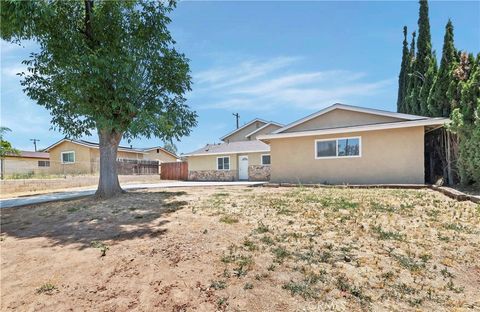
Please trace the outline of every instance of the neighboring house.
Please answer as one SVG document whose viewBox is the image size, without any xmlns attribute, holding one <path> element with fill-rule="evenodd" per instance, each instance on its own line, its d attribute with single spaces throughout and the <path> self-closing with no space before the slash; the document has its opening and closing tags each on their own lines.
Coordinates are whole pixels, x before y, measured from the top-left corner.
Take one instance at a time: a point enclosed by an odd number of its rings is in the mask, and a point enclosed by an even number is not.
<svg viewBox="0 0 480 312">
<path fill-rule="evenodd" d="M 159 161 L 160 164 L 166 162 L 175 162 L 180 161 L 179 157 L 173 153 L 163 148 L 164 147 L 157 147 L 145 148 L 141 149 L 145 152 L 144 157 L 146 159 Z"/>
<path fill-rule="evenodd" d="M 187 159 L 189 175 L 188 176 L 189 180 L 220 181 L 247 180 L 268 180 L 270 175 L 270 149 L 269 145 L 257 140 L 257 136 L 270 133 L 284 126 L 274 122 L 270 122 L 257 118 L 237 129 L 220 138 L 224 142 L 217 144 L 208 144 L 204 147 L 192 152 L 182 155 Z"/>
<path fill-rule="evenodd" d="M 1 168 L 3 175 L 8 176 L 19 174 L 31 174 L 48 173 L 50 165 L 49 157 L 49 153 L 42 152 L 20 151 L 18 155 L 14 154 L 6 156 L 1 162 L 2 168 Z"/>
<path fill-rule="evenodd" d="M 450 120 L 443 118 L 431 118 L 339 104 L 333 105 L 279 129 L 270 134 L 259 136 L 260 140 L 270 145 L 271 163 L 271 182 L 310 183 L 348 184 L 368 184 L 383 183 L 388 184 L 409 183 L 425 183 L 424 172 L 425 161 L 424 148 L 424 139 L 425 133 L 444 126 Z"/>
<path fill-rule="evenodd" d="M 51 173 L 60 174 L 93 174 L 99 172 L 100 161 L 99 144 L 82 140 L 63 139 L 44 149 L 50 153 L 50 168 Z M 151 148 L 136 148 L 120 146 L 117 153 L 117 158 L 124 160 L 157 160 L 161 163 L 163 160 L 174 161 L 177 159 L 173 154 L 159 147 Z"/>
</svg>

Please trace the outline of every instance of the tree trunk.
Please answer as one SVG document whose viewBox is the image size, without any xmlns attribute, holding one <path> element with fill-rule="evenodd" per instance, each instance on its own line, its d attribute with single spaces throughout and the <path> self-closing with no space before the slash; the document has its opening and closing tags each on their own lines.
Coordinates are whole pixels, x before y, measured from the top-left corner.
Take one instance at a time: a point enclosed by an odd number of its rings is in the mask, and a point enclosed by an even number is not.
<svg viewBox="0 0 480 312">
<path fill-rule="evenodd" d="M 98 188 L 96 192 L 96 196 L 102 198 L 109 198 L 124 192 L 120 186 L 118 178 L 117 167 L 117 162 L 116 164 L 118 146 L 122 137 L 122 133 L 116 132 L 115 131 L 99 130 L 98 132 L 100 141 L 99 145 L 100 155 L 100 174 Z"/>
</svg>

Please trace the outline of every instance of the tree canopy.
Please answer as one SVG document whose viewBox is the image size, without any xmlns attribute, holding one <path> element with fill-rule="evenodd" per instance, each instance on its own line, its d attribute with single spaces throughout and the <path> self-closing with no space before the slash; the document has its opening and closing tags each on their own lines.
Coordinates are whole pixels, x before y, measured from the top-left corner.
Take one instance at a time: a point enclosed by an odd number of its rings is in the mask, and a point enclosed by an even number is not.
<svg viewBox="0 0 480 312">
<path fill-rule="evenodd" d="M 175 42 L 167 27 L 170 22 L 169 15 L 176 3 L 165 4 L 161 1 L 132 0 L 128 1 L 88 0 L 84 1 L 20 1 L 8 0 L 1 2 L 1 34 L 3 39 L 13 42 L 29 39 L 35 40 L 40 45 L 40 51 L 32 53 L 29 59 L 22 62 L 28 66 L 28 72 L 22 74 L 21 83 L 27 95 L 51 112 L 53 127 L 73 138 L 98 132 L 100 140 L 101 164 L 99 189 L 110 184 L 109 190 L 100 192 L 105 196 L 120 192 L 115 164 L 116 153 L 120 139 L 155 136 L 163 140 L 179 139 L 188 134 L 196 124 L 196 114 L 187 106 L 185 95 L 191 88 L 191 77 L 187 58 L 174 47 Z M 102 182 L 102 174 L 110 178 Z"/>
<path fill-rule="evenodd" d="M 416 49 L 414 31 L 408 57 L 406 49 L 405 27 L 402 47 L 402 60 L 400 69 L 397 108 L 399 112 L 438 117 L 450 117 L 452 122 L 447 129 L 457 135 L 454 139 L 447 139 L 456 147 L 453 148 L 456 170 L 462 184 L 480 183 L 480 53 L 475 58 L 474 54 L 456 50 L 454 43 L 454 29 L 452 21 L 448 20 L 446 25 L 440 66 L 437 70 L 435 53 L 431 49 L 430 27 L 428 17 L 428 4 L 426 0 L 420 0 L 419 21 L 418 19 L 419 34 Z M 445 150 L 438 153 L 441 157 L 446 159 Z"/>
</svg>

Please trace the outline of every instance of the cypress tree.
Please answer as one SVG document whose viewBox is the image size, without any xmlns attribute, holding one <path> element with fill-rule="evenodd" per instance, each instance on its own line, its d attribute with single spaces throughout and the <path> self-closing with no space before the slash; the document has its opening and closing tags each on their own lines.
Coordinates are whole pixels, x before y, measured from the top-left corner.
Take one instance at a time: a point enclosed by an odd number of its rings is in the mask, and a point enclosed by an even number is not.
<svg viewBox="0 0 480 312">
<path fill-rule="evenodd" d="M 428 100 L 428 109 L 431 115 L 437 117 L 441 116 L 446 117 L 450 116 L 451 110 L 451 98 L 448 97 L 448 91 L 453 78 L 452 73 L 457 61 L 457 53 L 454 44 L 454 39 L 453 26 L 451 20 L 449 20 L 445 27 L 444 44 L 443 42 L 442 56 L 438 74 L 432 87 Z"/>
<path fill-rule="evenodd" d="M 427 81 L 427 73 L 432 67 L 433 58 L 431 42 L 430 28 L 428 12 L 428 4 L 427 0 L 419 0 L 420 7 L 419 12 L 418 26 L 419 34 L 417 44 L 417 52 L 413 69 L 412 77 L 414 81 L 414 83 L 410 107 L 412 114 L 420 114 L 423 112 L 427 111 L 427 103 L 429 90 L 424 90 L 422 93 L 422 87 L 425 81 Z M 423 94 L 424 98 L 419 97 Z"/>
<path fill-rule="evenodd" d="M 414 88 L 414 84 L 415 80 L 413 74 L 414 76 L 415 56 L 416 47 L 415 45 L 416 33 L 415 30 L 412 34 L 412 38 L 411 40 L 409 54 L 409 58 L 406 75 L 406 85 L 407 83 L 404 102 L 404 113 L 412 113 L 412 105 Z"/>
<path fill-rule="evenodd" d="M 408 76 L 408 72 L 410 61 L 410 52 L 408 47 L 407 34 L 407 27 L 404 25 L 403 32 L 404 37 L 403 41 L 402 56 L 401 67 L 399 75 L 398 87 L 397 108 L 397 112 L 405 112 L 405 105 L 407 89 Z"/>
<path fill-rule="evenodd" d="M 417 48 L 416 65 L 415 70 L 421 74 L 425 75 L 428 70 L 430 66 L 430 61 L 432 57 L 432 49 L 431 40 L 429 19 L 428 12 L 428 0 L 419 0 L 420 7 L 419 11 L 418 28 L 418 35 Z"/>
<path fill-rule="evenodd" d="M 454 108 L 451 115 L 452 123 L 449 129 L 457 134 L 459 143 L 458 164 L 459 171 L 462 184 L 476 183 L 480 183 L 480 53 L 475 59 L 472 54 L 462 53 L 460 62 L 457 67 L 453 72 L 454 77 L 459 81 L 458 85 L 461 92 L 460 105 Z"/>
<path fill-rule="evenodd" d="M 427 71 L 424 76 L 421 87 L 419 97 L 419 109 L 418 114 L 424 116 L 430 116 L 432 115 L 429 110 L 427 105 L 430 94 L 435 81 L 437 77 L 437 63 L 435 54 L 434 52 L 432 57 L 429 61 L 429 67 Z"/>
</svg>

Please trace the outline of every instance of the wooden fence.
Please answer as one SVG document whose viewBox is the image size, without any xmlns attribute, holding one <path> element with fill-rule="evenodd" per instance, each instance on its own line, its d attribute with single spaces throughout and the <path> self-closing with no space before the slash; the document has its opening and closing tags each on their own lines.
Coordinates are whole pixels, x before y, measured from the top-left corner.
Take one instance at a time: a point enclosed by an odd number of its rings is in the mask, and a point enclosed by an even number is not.
<svg viewBox="0 0 480 312">
<path fill-rule="evenodd" d="M 146 160 L 124 159 L 117 159 L 117 170 L 119 175 L 148 175 L 159 174 L 159 162 L 152 160 Z"/>
<path fill-rule="evenodd" d="M 161 179 L 164 180 L 188 180 L 188 163 L 186 162 L 171 162 L 167 163 L 162 163 L 161 166 Z"/>
</svg>

